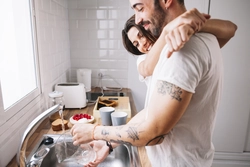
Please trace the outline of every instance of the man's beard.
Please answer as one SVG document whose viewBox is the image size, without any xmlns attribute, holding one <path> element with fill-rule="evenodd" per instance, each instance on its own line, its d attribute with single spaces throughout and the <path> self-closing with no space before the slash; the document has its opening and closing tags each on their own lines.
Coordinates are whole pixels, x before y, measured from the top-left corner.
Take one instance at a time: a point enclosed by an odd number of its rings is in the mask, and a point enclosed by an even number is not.
<svg viewBox="0 0 250 167">
<path fill-rule="evenodd" d="M 151 20 L 152 27 L 150 29 L 151 33 L 156 37 L 158 38 L 160 35 L 162 31 L 164 26 L 165 26 L 166 14 L 164 10 L 159 4 L 158 2 L 156 5 L 155 3 L 155 10 L 152 15 Z"/>
</svg>

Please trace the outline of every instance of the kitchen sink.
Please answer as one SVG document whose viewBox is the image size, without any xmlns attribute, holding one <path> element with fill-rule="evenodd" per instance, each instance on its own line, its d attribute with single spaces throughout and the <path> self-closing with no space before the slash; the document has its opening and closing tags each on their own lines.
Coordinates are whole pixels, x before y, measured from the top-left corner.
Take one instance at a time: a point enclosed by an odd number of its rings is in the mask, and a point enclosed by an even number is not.
<svg viewBox="0 0 250 167">
<path fill-rule="evenodd" d="M 86 92 L 86 96 L 88 100 L 88 102 L 95 102 L 98 98 L 100 96 L 110 96 L 121 97 L 126 96 L 128 95 L 124 92 L 102 92 L 104 93 L 100 92 Z"/>
<path fill-rule="evenodd" d="M 82 165 L 81 165 L 76 162 L 68 160 L 62 161 L 64 162 L 58 163 L 58 161 L 55 152 L 55 141 L 59 138 L 59 134 L 51 135 L 44 135 L 43 137 L 37 145 L 33 150 L 31 156 L 28 157 L 29 166 L 54 167 L 82 167 Z M 108 156 L 103 162 L 98 165 L 98 167 L 141 167 L 140 161 L 138 153 L 137 147 L 132 146 L 128 145 L 120 145 L 110 154 Z M 48 141 L 48 138 L 52 138 L 54 142 L 47 143 L 43 141 Z"/>
</svg>

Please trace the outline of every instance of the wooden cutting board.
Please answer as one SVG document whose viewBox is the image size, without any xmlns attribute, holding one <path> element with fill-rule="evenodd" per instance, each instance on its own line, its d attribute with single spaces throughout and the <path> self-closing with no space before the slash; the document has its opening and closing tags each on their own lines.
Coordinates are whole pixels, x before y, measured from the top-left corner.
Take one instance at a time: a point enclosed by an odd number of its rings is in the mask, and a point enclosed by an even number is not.
<svg viewBox="0 0 250 167">
<path fill-rule="evenodd" d="M 129 99 L 129 97 L 125 97 L 109 96 L 101 96 L 99 97 L 98 97 L 97 101 L 93 110 L 93 116 L 96 118 L 100 118 L 100 114 L 98 108 L 98 103 L 101 99 L 101 101 L 106 100 L 113 100 L 117 102 L 116 106 L 114 106 L 116 112 L 117 111 L 122 111 L 127 113 L 128 114 L 128 118 L 131 118 L 131 109 Z"/>
</svg>

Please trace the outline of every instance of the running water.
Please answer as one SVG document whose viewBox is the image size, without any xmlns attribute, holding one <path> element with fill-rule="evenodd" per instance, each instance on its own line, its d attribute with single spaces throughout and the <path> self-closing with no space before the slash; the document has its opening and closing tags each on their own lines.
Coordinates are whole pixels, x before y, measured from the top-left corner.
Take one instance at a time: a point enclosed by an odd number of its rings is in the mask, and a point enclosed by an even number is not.
<svg viewBox="0 0 250 167">
<path fill-rule="evenodd" d="M 61 106 L 59 107 L 60 111 L 59 109 L 59 113 L 61 120 L 62 127 L 63 133 L 64 135 L 65 131 L 65 127 L 64 124 L 63 112 L 65 108 L 65 104 L 64 106 Z"/>
<path fill-rule="evenodd" d="M 59 107 L 60 111 L 59 109 L 59 113 L 61 120 L 62 128 L 63 134 L 62 132 L 64 139 L 63 137 L 64 150 L 64 154 L 65 158 L 62 159 L 64 159 L 68 157 L 68 153 L 67 149 L 68 151 L 67 144 L 67 143 L 65 139 L 65 131 L 64 120 L 63 113 L 65 106 L 66 105 L 62 106 Z"/>
</svg>

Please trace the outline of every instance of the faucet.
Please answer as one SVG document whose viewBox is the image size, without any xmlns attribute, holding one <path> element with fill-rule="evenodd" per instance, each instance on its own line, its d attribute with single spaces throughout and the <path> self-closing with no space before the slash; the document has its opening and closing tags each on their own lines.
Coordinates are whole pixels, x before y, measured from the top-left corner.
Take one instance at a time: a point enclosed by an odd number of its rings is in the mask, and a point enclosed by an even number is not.
<svg viewBox="0 0 250 167">
<path fill-rule="evenodd" d="M 59 104 L 57 104 L 48 109 L 36 117 L 28 126 L 24 132 L 21 142 L 18 149 L 16 159 L 17 157 L 17 162 L 18 166 L 24 167 L 28 165 L 29 163 L 28 161 L 27 163 L 26 150 L 27 144 L 30 138 L 35 131 L 42 122 L 51 115 L 55 113 L 59 110 Z"/>
</svg>

